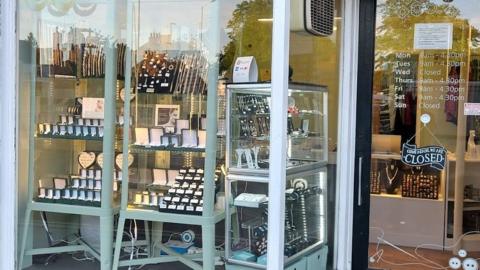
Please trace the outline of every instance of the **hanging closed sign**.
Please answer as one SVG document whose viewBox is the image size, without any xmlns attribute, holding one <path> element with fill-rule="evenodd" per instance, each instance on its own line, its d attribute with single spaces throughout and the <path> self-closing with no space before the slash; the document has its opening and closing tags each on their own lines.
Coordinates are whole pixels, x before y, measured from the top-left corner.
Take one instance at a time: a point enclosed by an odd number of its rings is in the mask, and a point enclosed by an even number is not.
<svg viewBox="0 0 480 270">
<path fill-rule="evenodd" d="M 402 155 L 401 159 L 403 163 L 412 166 L 426 166 L 430 165 L 431 167 L 441 171 L 445 168 L 446 161 L 447 151 L 444 147 L 434 146 L 421 147 L 419 148 L 415 145 L 404 143 L 402 147 Z"/>
</svg>

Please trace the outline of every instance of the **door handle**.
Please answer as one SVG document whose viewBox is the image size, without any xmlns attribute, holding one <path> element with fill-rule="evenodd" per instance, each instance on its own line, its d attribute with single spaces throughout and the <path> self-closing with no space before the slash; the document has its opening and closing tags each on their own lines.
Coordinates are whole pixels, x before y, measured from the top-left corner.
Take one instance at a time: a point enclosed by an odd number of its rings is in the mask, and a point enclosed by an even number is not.
<svg viewBox="0 0 480 270">
<path fill-rule="evenodd" d="M 361 206 L 363 202 L 362 197 L 362 169 L 363 157 L 359 157 L 358 162 L 358 186 L 357 201 L 357 205 L 360 206 Z"/>
</svg>

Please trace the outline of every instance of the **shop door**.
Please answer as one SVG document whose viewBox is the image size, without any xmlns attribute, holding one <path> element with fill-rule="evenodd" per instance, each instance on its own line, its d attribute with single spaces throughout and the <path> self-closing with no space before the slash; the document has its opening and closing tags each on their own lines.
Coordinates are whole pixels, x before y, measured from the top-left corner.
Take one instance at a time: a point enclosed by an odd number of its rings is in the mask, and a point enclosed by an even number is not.
<svg viewBox="0 0 480 270">
<path fill-rule="evenodd" d="M 353 269 L 454 269 L 477 270 L 480 252 L 480 149 L 477 136 L 480 129 L 480 2 L 463 0 L 378 0 L 375 7 L 364 6 L 365 17 L 360 30 L 364 39 L 360 41 L 360 73 L 371 71 L 367 67 L 372 66 L 371 80 L 359 81 L 359 113 L 357 137 L 357 194 L 354 230 Z M 376 12 L 369 15 L 367 10 Z"/>
</svg>

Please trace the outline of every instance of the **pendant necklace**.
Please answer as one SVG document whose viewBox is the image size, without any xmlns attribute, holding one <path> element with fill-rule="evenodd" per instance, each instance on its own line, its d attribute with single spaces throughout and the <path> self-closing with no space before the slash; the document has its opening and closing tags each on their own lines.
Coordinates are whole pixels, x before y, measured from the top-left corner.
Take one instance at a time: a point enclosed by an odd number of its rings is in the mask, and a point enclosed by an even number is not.
<svg viewBox="0 0 480 270">
<path fill-rule="evenodd" d="M 397 175 L 399 169 L 397 167 L 395 172 L 392 178 L 391 176 L 390 178 L 389 174 L 389 170 L 387 165 L 386 170 L 386 175 L 390 185 L 391 186 Z"/>
</svg>

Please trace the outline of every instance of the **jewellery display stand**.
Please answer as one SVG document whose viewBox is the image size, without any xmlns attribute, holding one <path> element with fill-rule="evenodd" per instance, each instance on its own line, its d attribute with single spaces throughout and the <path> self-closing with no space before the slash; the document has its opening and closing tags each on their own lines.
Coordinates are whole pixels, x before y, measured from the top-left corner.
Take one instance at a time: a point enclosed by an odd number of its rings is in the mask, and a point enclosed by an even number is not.
<svg viewBox="0 0 480 270">
<path fill-rule="evenodd" d="M 446 239 L 447 224 L 446 205 L 447 201 L 446 197 L 447 191 L 448 159 L 445 171 L 440 172 L 427 166 L 417 168 L 402 164 L 400 154 L 394 153 L 372 153 L 372 173 L 375 177 L 371 190 L 370 201 L 371 213 L 375 214 L 375 219 L 370 220 L 371 227 L 379 227 L 385 230 L 385 233 L 390 235 L 389 241 L 396 245 L 415 247 L 421 244 L 430 243 L 443 246 Z M 370 243 L 378 242 L 376 231 L 370 234 Z M 411 221 L 409 227 L 402 225 L 405 220 Z M 389 178 L 395 186 L 388 189 Z M 412 239 L 411 234 L 422 235 Z M 398 167 L 397 178 L 393 179 Z M 408 212 L 403 209 L 410 209 Z M 392 170 L 391 165 L 395 166 Z"/>
<path fill-rule="evenodd" d="M 219 49 L 218 29 L 219 1 L 193 1 L 204 4 L 201 9 L 208 8 L 210 25 L 206 34 L 208 42 L 202 45 L 208 50 L 181 50 L 175 51 L 158 48 L 141 48 L 136 42 L 141 29 L 134 29 L 134 21 L 141 6 L 171 11 L 177 6 L 169 2 L 156 2 L 128 1 L 127 30 L 126 67 L 134 67 L 135 79 L 130 72 L 125 74 L 125 89 L 133 88 L 137 94 L 135 100 L 130 103 L 126 102 L 123 110 L 125 115 L 132 115 L 130 123 L 129 117 L 125 117 L 123 149 L 125 156 L 128 152 L 135 156 L 136 162 L 129 168 L 126 158 L 123 159 L 123 180 L 120 212 L 116 238 L 113 268 L 138 265 L 166 263 L 178 261 L 194 269 L 210 270 L 215 268 L 216 249 L 215 244 L 215 225 L 225 218 L 225 210 L 214 209 L 215 196 L 222 178 L 219 168 L 224 157 L 217 157 L 218 58 L 215 54 Z M 162 241 L 164 223 L 170 223 L 197 226 L 201 226 L 202 252 L 193 254 L 182 253 Z M 152 223 L 152 228 L 145 228 L 147 243 L 144 248 L 146 255 L 125 260 L 120 260 L 123 251 L 121 246 L 126 220 L 140 220 Z M 188 1 L 177 3 L 187 8 L 192 9 Z M 200 124 L 203 120 L 200 115 L 206 115 L 206 128 Z M 130 92 L 125 91 L 125 99 L 130 100 Z M 206 143 L 204 134 L 206 129 Z"/>
<path fill-rule="evenodd" d="M 227 262 L 227 269 L 266 269 L 267 256 L 268 214 L 269 203 L 268 192 L 272 185 L 277 185 L 275 179 L 270 179 L 268 171 L 270 132 L 270 97 L 271 85 L 266 83 L 227 84 L 227 152 L 226 162 L 227 166 L 226 201 L 226 232 L 225 255 Z M 286 176 L 287 181 L 285 193 L 285 269 L 309 270 L 318 269 L 326 269 L 328 248 L 327 243 L 327 195 L 328 113 L 328 90 L 325 86 L 297 83 L 290 83 L 288 91 L 289 100 L 288 115 L 288 144 Z M 232 208 L 237 213 L 232 216 Z"/>
<path fill-rule="evenodd" d="M 47 55 L 51 49 L 50 44 L 39 44 L 32 41 L 30 65 L 31 69 L 28 73 L 31 77 L 28 107 L 29 115 L 28 181 L 25 217 L 22 227 L 22 234 L 18 267 L 23 268 L 26 256 L 60 253 L 87 252 L 100 261 L 100 270 L 110 270 L 112 266 L 114 216 L 119 210 L 113 189 L 114 184 L 115 126 L 117 79 L 117 56 L 116 45 L 108 38 L 98 36 L 97 44 L 104 52 L 97 52 L 97 63 L 87 66 L 78 53 L 81 45 L 71 45 L 77 49 L 69 52 L 63 47 L 59 45 L 53 47 L 53 64 L 44 64 L 51 58 Z M 99 228 L 100 242 L 99 251 L 87 243 L 78 232 L 81 228 L 78 216 L 94 216 L 99 218 Z M 53 238 L 45 218 L 48 213 L 70 215 L 65 220 L 66 231 L 75 234 L 75 241 L 64 238 L 58 243 L 53 243 Z M 45 248 L 31 247 L 34 218 L 35 213 L 40 213 L 44 222 L 42 223 L 48 234 L 49 246 Z M 94 115 L 88 119 L 80 114 L 76 101 L 76 97 L 95 97 L 98 101 L 96 111 L 98 118 Z M 114 20 L 115 4 L 107 4 L 109 9 L 108 19 Z M 60 43 L 66 40 L 61 38 L 57 28 L 53 40 Z M 89 175 L 82 175 L 81 168 L 90 168 Z M 80 177 L 85 183 L 85 190 L 80 190 Z M 99 76 L 88 76 L 81 70 L 91 72 Z M 86 46 L 83 55 L 93 51 Z M 37 33 L 40 40 L 45 33 Z M 49 180 L 56 177 L 55 183 Z M 61 25 L 67 29 L 71 26 Z M 70 29 L 74 31 L 75 24 Z M 90 70 L 94 65 L 96 69 Z M 79 173 L 79 178 L 74 178 Z"/>
</svg>

